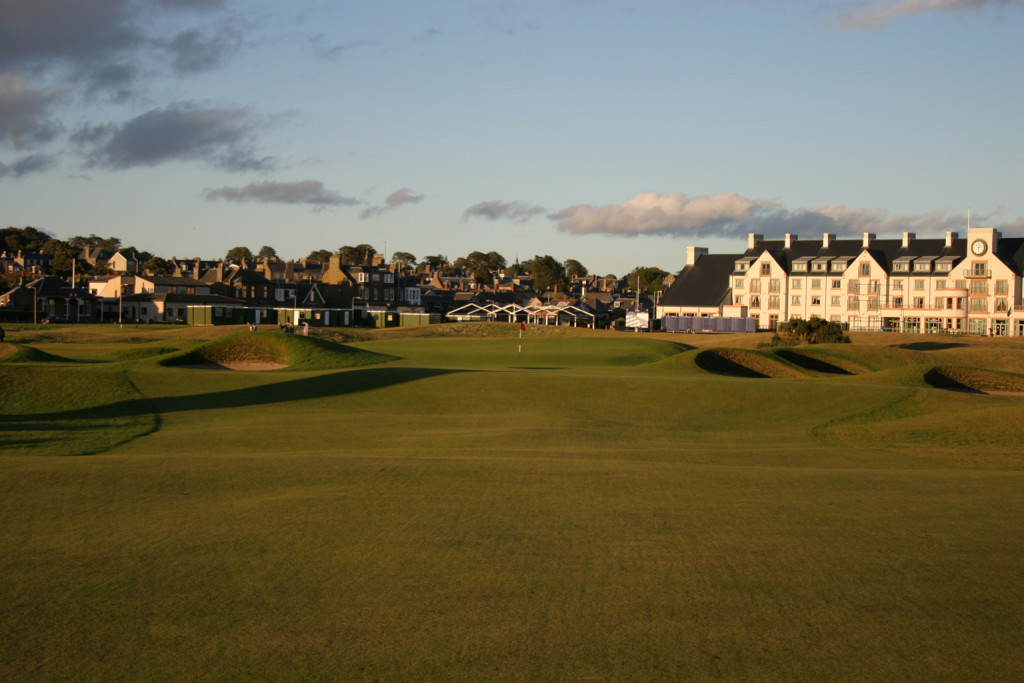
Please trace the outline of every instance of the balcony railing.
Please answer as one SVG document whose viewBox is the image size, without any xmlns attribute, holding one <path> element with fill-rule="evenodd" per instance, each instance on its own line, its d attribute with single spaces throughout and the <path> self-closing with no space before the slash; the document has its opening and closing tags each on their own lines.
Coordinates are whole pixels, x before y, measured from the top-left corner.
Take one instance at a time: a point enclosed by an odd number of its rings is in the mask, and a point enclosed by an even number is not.
<svg viewBox="0 0 1024 683">
<path fill-rule="evenodd" d="M 992 276 L 992 271 L 988 267 L 984 268 L 977 268 L 963 269 L 964 277 L 968 279 L 990 279 Z"/>
</svg>

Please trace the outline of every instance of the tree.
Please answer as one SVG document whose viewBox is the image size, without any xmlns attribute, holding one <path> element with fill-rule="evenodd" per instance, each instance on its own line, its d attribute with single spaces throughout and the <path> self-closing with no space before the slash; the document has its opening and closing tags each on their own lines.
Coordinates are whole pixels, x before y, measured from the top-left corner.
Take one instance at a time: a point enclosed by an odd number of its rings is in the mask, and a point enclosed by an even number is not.
<svg viewBox="0 0 1024 683">
<path fill-rule="evenodd" d="M 473 271 L 472 275 L 475 282 L 481 285 L 492 285 L 494 281 L 494 275 L 490 269 L 486 266 L 480 266 Z"/>
<path fill-rule="evenodd" d="M 638 288 L 642 292 L 653 295 L 662 288 L 663 280 L 669 273 L 656 267 L 637 267 L 626 276 L 626 285 L 634 291 Z"/>
<path fill-rule="evenodd" d="M 802 344 L 835 343 L 850 343 L 849 337 L 844 333 L 842 325 L 837 322 L 827 322 L 821 318 L 814 316 L 807 320 L 796 318 L 779 324 L 776 331 L 771 340 L 774 344 L 787 344 L 791 345 Z"/>
<path fill-rule="evenodd" d="M 76 265 L 78 250 L 66 242 L 55 238 L 51 238 L 40 248 L 40 252 L 53 255 L 52 269 L 55 274 L 61 276 L 70 276 L 73 270 L 77 271 Z"/>
<path fill-rule="evenodd" d="M 392 262 L 400 264 L 404 268 L 413 268 L 416 264 L 416 258 L 412 253 L 403 251 L 395 251 L 392 256 Z"/>
<path fill-rule="evenodd" d="M 339 249 L 342 263 L 352 265 L 366 265 L 371 264 L 373 255 L 377 253 L 373 246 L 366 244 L 361 244 L 354 247 L 346 245 Z"/>
<path fill-rule="evenodd" d="M 277 256 L 277 252 L 273 247 L 264 245 L 260 249 L 256 257 L 260 259 L 275 259 Z"/>
<path fill-rule="evenodd" d="M 439 270 L 446 271 L 450 264 L 447 256 L 441 255 L 425 256 L 420 263 L 420 267 L 424 269 L 429 268 L 432 270 Z"/>
<path fill-rule="evenodd" d="M 499 271 L 505 269 L 507 266 L 507 261 L 501 254 L 495 251 L 489 251 L 486 256 L 488 261 L 488 267 L 495 271 Z"/>
<path fill-rule="evenodd" d="M 327 250 L 315 250 L 310 252 L 306 259 L 308 261 L 323 263 L 329 263 L 332 253 Z"/>
<path fill-rule="evenodd" d="M 154 256 L 145 261 L 142 266 L 143 271 L 153 275 L 168 275 L 174 272 L 174 266 L 168 261 L 160 257 Z"/>
<path fill-rule="evenodd" d="M 0 230 L 0 237 L 2 237 L 2 244 L 5 249 L 16 252 L 17 251 L 38 252 L 48 240 L 52 239 L 51 235 L 30 226 L 23 228 L 10 227 Z"/>
<path fill-rule="evenodd" d="M 569 278 L 584 277 L 588 275 L 588 269 L 582 265 L 579 261 L 572 259 L 567 259 L 565 262 L 566 273 Z"/>
<path fill-rule="evenodd" d="M 568 282 L 564 265 L 553 257 L 549 255 L 542 256 L 537 255 L 527 264 L 528 270 L 534 280 L 534 291 L 541 292 L 552 290 L 558 287 L 567 288 Z"/>
<path fill-rule="evenodd" d="M 237 246 L 230 249 L 225 256 L 225 260 L 243 262 L 252 258 L 252 252 L 247 247 L 241 246 Z"/>
</svg>

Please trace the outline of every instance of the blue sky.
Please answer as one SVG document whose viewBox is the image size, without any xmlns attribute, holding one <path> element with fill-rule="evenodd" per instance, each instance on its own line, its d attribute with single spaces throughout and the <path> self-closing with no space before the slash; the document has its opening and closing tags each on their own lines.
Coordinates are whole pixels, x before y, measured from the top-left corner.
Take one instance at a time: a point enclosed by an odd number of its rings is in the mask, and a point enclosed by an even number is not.
<svg viewBox="0 0 1024 683">
<path fill-rule="evenodd" d="M 500 252 L 511 262 L 538 254 L 578 260 L 595 273 L 624 273 L 641 264 L 677 272 L 690 244 L 720 253 L 742 251 L 747 232 L 820 238 L 821 233 L 936 236 L 972 223 L 1024 235 L 1024 2 L 1017 0 L 762 1 L 742 0 L 647 2 L 584 0 L 428 2 L 295 0 L 8 0 L 0 6 L 0 224 L 41 228 L 61 238 L 95 233 L 168 257 L 220 257 L 232 246 L 273 246 L 284 259 L 354 244 L 455 258 L 475 250 Z"/>
</svg>

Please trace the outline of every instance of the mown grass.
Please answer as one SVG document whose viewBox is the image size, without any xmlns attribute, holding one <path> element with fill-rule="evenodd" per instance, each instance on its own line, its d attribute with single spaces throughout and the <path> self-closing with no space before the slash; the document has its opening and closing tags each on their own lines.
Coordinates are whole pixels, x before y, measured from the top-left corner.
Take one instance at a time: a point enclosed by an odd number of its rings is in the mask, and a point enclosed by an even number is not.
<svg viewBox="0 0 1024 683">
<path fill-rule="evenodd" d="M 1013 428 L 1024 397 L 953 392 L 929 386 L 925 372 L 988 357 L 1006 373 L 1015 362 L 979 345 L 920 351 L 855 341 L 840 356 L 872 371 L 850 376 L 803 370 L 790 377 L 747 379 L 704 372 L 695 361 L 702 349 L 740 348 L 745 339 L 625 335 L 537 336 L 518 353 L 515 337 L 415 339 L 381 333 L 352 346 L 398 359 L 374 366 L 288 372 L 200 372 L 148 362 L 95 364 L 18 363 L 0 368 L 5 385 L 14 376 L 21 390 L 1 400 L 5 439 L 12 419 L 101 425 L 100 409 L 137 421 L 158 417 L 157 430 L 125 441 L 112 434 L 108 446 L 85 458 L 48 458 L 0 447 L 0 675 L 6 679 L 211 678 L 402 680 L 696 679 L 761 680 L 1011 680 L 1024 678 L 1022 612 L 1024 461 Z M 110 342 L 112 360 L 126 342 Z"/>
</svg>

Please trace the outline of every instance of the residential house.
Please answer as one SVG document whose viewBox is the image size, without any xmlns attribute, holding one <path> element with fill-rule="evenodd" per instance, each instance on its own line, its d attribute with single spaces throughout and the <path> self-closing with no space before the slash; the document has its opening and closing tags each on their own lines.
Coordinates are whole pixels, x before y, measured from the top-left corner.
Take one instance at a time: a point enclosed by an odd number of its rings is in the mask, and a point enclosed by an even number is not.
<svg viewBox="0 0 1024 683">
<path fill-rule="evenodd" d="M 0 296 L 0 307 L 32 314 L 34 322 L 41 322 L 49 316 L 64 322 L 98 322 L 98 313 L 97 298 L 86 290 L 72 287 L 70 283 L 58 277 L 44 276 L 31 281 L 23 281 Z"/>
</svg>

